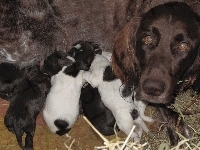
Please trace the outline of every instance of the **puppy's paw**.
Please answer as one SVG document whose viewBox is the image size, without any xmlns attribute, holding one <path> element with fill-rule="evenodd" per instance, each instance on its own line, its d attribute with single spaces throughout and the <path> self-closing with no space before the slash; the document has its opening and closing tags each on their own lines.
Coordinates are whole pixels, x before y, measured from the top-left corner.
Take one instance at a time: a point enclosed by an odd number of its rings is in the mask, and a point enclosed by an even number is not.
<svg viewBox="0 0 200 150">
<path fill-rule="evenodd" d="M 148 116 L 144 115 L 140 115 L 140 116 L 144 121 L 152 123 L 154 122 L 154 119 Z"/>
<path fill-rule="evenodd" d="M 133 109 L 131 113 L 131 115 L 135 123 L 137 123 L 147 134 L 149 131 L 149 130 L 146 125 L 143 119 L 139 114 L 138 110 L 137 109 Z M 144 116 L 148 118 L 144 118 L 148 120 L 152 119 L 146 116 Z"/>
<path fill-rule="evenodd" d="M 136 125 L 135 124 L 135 128 L 131 136 L 132 139 L 133 137 L 134 141 L 134 142 L 138 142 L 139 143 L 140 142 L 143 131 L 141 127 L 142 126 Z"/>
</svg>

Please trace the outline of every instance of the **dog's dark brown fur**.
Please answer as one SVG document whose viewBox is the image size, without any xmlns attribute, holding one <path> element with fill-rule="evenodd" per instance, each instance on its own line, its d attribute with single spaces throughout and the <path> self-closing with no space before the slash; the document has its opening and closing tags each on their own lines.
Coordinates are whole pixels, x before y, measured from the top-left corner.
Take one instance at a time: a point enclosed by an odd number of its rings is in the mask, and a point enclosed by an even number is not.
<svg viewBox="0 0 200 150">
<path fill-rule="evenodd" d="M 140 64 L 136 55 L 136 39 L 137 41 L 136 33 L 140 25 L 141 20 L 147 11 L 156 6 L 160 4 L 162 4 L 166 2 L 170 2 L 170 0 L 160 1 L 152 0 L 150 1 L 141 1 L 137 1 L 138 3 L 135 11 L 133 12 L 131 21 L 125 25 L 123 29 L 119 32 L 115 40 L 115 42 L 113 54 L 113 59 L 112 63 L 113 69 L 117 75 L 124 83 L 128 84 L 135 83 L 137 87 L 141 73 L 139 72 L 141 71 Z M 186 80 L 188 84 L 183 84 L 182 90 L 184 87 L 188 87 L 193 84 L 193 83 L 199 74 L 199 56 L 197 53 L 197 48 L 196 50 L 196 56 L 197 56 L 194 62 L 195 63 L 189 64 L 190 68 L 187 68 L 185 72 L 184 71 L 185 77 L 180 79 L 182 80 Z M 200 13 L 200 11 L 196 8 L 200 8 L 200 2 L 196 1 L 188 1 L 187 4 L 194 10 L 197 15 L 197 17 Z M 198 22 L 199 22 L 198 17 L 194 19 Z M 197 35 L 199 31 L 199 29 L 197 29 Z M 184 17 L 184 13 L 182 17 Z M 163 101 L 163 103 L 167 103 L 165 102 Z M 184 0 L 180 1 L 181 2 Z M 170 42 L 168 45 L 169 46 Z"/>
<path fill-rule="evenodd" d="M 134 84 L 136 88 L 136 98 L 156 104 L 165 104 L 163 105 L 156 105 L 161 113 L 165 121 L 173 123 L 167 127 L 170 135 L 171 144 L 175 145 L 178 141 L 176 134 L 171 132 L 176 129 L 171 126 L 176 126 L 177 119 L 178 115 L 174 112 L 163 106 L 170 103 L 172 103 L 176 94 L 179 92 L 193 86 L 195 81 L 200 76 L 200 55 L 199 51 L 200 45 L 200 1 L 195 1 L 176 0 L 178 1 L 164 0 L 160 1 L 156 0 L 137 0 L 136 3 L 135 11 L 132 11 L 132 17 L 131 19 L 118 34 L 116 38 L 113 52 L 112 67 L 117 76 L 126 84 L 130 86 Z M 188 137 L 188 129 L 186 125 L 182 122 L 178 125 L 181 130 L 181 133 Z"/>
</svg>

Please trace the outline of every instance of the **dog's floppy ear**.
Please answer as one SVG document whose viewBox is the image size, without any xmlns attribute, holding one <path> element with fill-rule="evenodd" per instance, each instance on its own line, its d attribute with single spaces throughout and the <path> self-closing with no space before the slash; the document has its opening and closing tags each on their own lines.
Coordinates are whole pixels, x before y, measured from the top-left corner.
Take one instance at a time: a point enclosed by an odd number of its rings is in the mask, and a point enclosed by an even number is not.
<svg viewBox="0 0 200 150">
<path fill-rule="evenodd" d="M 192 86 L 193 86 L 193 85 L 197 79 L 198 80 L 200 80 L 200 46 L 198 50 L 198 55 L 197 55 L 195 60 L 193 64 L 189 69 L 184 77 L 183 82 L 183 83 L 180 90 L 183 91 L 181 90 L 185 90 Z M 194 89 L 196 89 L 200 90 L 199 85 L 197 86 L 199 87 L 194 87 Z M 198 82 L 200 81 L 196 81 Z"/>
<path fill-rule="evenodd" d="M 132 85 L 138 76 L 139 75 L 137 75 L 139 71 L 137 69 L 138 63 L 137 59 L 135 55 L 135 37 L 138 25 L 140 21 L 138 20 L 140 19 L 136 19 L 129 22 L 118 34 L 115 40 L 114 48 L 112 56 L 112 67 L 114 72 L 117 76 L 121 80 L 123 84 L 127 84 Z"/>
<path fill-rule="evenodd" d="M 200 45 L 199 43 L 198 52 L 196 58 L 193 64 L 189 69 L 185 75 L 184 77 L 182 86 L 180 90 L 185 90 L 190 87 L 193 86 L 194 82 L 197 80 L 200 80 Z M 197 32 L 199 32 L 200 34 L 200 17 L 197 13 L 196 15 L 196 19 L 198 23 L 198 27 L 199 27 Z M 198 84 L 198 87 L 194 87 L 194 89 L 198 89 L 200 92 L 200 88 Z M 200 5 L 198 5 L 199 7 L 199 11 L 200 9 Z M 200 40 L 200 36 L 199 34 L 199 38 Z M 200 81 L 196 81 L 198 82 Z"/>
</svg>

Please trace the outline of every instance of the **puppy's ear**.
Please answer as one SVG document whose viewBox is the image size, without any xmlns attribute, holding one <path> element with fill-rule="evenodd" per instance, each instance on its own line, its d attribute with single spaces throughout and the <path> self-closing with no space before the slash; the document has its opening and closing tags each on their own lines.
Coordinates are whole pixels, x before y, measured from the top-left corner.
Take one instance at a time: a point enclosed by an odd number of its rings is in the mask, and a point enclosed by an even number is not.
<svg viewBox="0 0 200 150">
<path fill-rule="evenodd" d="M 102 53 L 102 51 L 99 45 L 93 42 L 89 42 L 87 43 L 91 44 L 94 50 L 94 53 L 97 54 L 101 55 Z"/>
<path fill-rule="evenodd" d="M 96 48 L 94 53 L 97 54 L 101 55 L 102 54 L 102 50 L 98 48 L 97 50 Z"/>
<path fill-rule="evenodd" d="M 73 48 L 70 49 L 67 53 L 69 56 L 74 57 L 75 57 L 77 49 L 73 47 Z"/>
<path fill-rule="evenodd" d="M 118 34 L 115 40 L 114 48 L 112 56 L 112 67 L 114 71 L 114 72 L 123 83 L 123 84 L 127 84 L 132 85 L 134 81 L 138 77 L 137 73 L 138 73 L 137 67 L 138 62 L 136 57 L 135 54 L 135 37 L 138 25 L 140 21 L 138 19 L 134 21 L 133 20 L 128 23 Z"/>
</svg>

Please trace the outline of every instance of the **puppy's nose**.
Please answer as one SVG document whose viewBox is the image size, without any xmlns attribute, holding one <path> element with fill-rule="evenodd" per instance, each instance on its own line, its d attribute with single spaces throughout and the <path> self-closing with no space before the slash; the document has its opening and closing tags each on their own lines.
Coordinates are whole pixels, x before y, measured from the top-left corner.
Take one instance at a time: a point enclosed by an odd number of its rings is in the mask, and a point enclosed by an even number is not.
<svg viewBox="0 0 200 150">
<path fill-rule="evenodd" d="M 165 88 L 165 83 L 161 81 L 154 81 L 152 80 L 148 79 L 144 81 L 143 88 L 144 92 L 148 95 L 155 96 L 159 96 L 164 92 Z"/>
<path fill-rule="evenodd" d="M 67 121 L 59 119 L 58 119 L 54 121 L 55 126 L 60 130 L 56 131 L 56 135 L 57 134 L 61 136 L 69 132 L 70 130 L 70 128 L 68 128 L 69 124 Z"/>
</svg>

